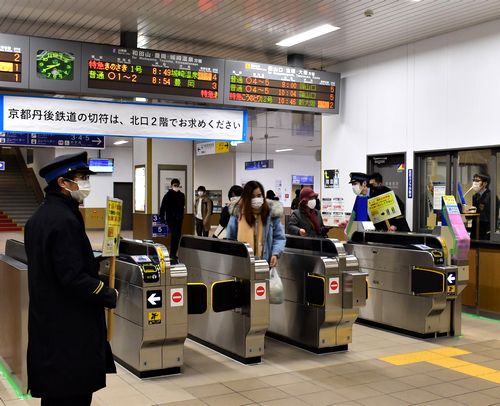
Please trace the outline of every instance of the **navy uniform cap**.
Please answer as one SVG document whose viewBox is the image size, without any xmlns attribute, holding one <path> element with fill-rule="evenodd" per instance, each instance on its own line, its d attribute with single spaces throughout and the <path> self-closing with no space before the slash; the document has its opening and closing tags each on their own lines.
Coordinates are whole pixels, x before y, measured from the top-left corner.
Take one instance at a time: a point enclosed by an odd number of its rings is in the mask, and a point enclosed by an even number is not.
<svg viewBox="0 0 500 406">
<path fill-rule="evenodd" d="M 359 172 L 353 172 L 349 174 L 350 178 L 350 179 L 349 183 L 351 184 L 356 182 L 360 182 L 361 183 L 364 181 L 368 182 L 370 178 L 367 174 Z"/>
<path fill-rule="evenodd" d="M 87 152 L 81 152 L 81 153 L 61 155 L 53 161 L 40 169 L 39 174 L 42 177 L 49 183 L 55 179 L 68 173 L 71 172 L 77 171 L 81 173 L 90 175 L 95 173 L 90 170 L 87 163 Z"/>
</svg>

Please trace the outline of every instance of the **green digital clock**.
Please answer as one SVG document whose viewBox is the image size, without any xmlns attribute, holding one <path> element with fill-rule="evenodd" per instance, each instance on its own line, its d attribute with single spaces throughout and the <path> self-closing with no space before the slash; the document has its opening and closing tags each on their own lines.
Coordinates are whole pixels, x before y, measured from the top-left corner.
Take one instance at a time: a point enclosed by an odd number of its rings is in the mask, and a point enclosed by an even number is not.
<svg viewBox="0 0 500 406">
<path fill-rule="evenodd" d="M 73 80 L 74 70 L 74 62 L 75 58 L 72 54 L 67 52 L 53 51 L 39 50 L 37 53 L 36 63 L 37 61 L 37 74 L 39 78 L 54 80 Z"/>
</svg>

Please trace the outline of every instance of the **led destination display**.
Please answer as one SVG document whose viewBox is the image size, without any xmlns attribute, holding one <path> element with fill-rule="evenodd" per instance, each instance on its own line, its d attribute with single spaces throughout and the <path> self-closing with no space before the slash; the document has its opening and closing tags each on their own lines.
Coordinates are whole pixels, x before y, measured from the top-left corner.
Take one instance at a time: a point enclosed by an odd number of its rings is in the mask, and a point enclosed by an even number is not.
<svg viewBox="0 0 500 406">
<path fill-rule="evenodd" d="M 28 88 L 28 80 L 29 58 L 27 57 L 29 49 L 29 37 L 5 34 L 0 34 L 0 87 L 11 88 Z"/>
<path fill-rule="evenodd" d="M 188 100 L 202 102 L 222 103 L 222 97 L 219 87 L 221 76 L 223 72 L 224 61 L 216 58 L 168 53 L 166 52 L 84 44 L 84 61 L 86 61 L 85 76 L 82 88 L 87 88 L 89 92 L 113 94 L 125 92 L 127 95 L 140 96 L 152 95 L 153 97 L 177 100 Z"/>
<path fill-rule="evenodd" d="M 22 53 L 18 52 L 4 52 L 0 51 L 0 81 L 13 82 L 21 82 Z"/>
<path fill-rule="evenodd" d="M 226 61 L 225 97 L 224 104 L 256 106 L 305 111 L 338 113 L 337 97 L 340 78 L 340 74 L 295 67 L 233 61 Z"/>
</svg>

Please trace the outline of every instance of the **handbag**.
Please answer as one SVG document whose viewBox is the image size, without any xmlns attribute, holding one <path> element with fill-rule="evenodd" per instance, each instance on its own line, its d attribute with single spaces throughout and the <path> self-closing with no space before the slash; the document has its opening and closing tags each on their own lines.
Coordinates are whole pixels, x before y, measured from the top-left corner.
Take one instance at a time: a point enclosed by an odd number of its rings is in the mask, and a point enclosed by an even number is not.
<svg viewBox="0 0 500 406">
<path fill-rule="evenodd" d="M 270 296 L 269 302 L 272 304 L 280 304 L 284 302 L 284 297 L 283 284 L 276 267 L 272 267 L 270 270 L 269 289 L 269 298 Z"/>
</svg>

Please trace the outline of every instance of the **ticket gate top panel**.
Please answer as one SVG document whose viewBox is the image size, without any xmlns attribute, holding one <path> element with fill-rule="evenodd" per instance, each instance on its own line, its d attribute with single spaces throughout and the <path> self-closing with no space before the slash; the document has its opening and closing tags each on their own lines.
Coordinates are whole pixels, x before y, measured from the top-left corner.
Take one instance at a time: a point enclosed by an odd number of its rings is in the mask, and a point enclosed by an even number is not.
<svg viewBox="0 0 500 406">
<path fill-rule="evenodd" d="M 286 243 L 285 248 L 293 250 L 297 250 L 307 252 L 314 252 L 318 254 L 330 257 L 335 257 L 345 255 L 345 250 L 342 244 L 338 240 L 327 238 L 322 238 L 304 237 L 292 235 L 286 235 Z"/>
<path fill-rule="evenodd" d="M 355 231 L 352 236 L 350 242 L 353 243 L 376 244 L 393 245 L 393 246 L 402 247 L 409 249 L 421 250 L 425 246 L 429 248 L 443 250 L 443 244 L 441 239 L 436 235 L 421 233 L 407 233 L 372 231 Z"/>
<path fill-rule="evenodd" d="M 353 234 L 349 244 L 356 245 L 366 245 L 383 247 L 383 248 L 399 250 L 427 252 L 432 259 L 431 264 L 442 266 L 447 262 L 445 257 L 447 251 L 441 239 L 437 236 L 429 234 L 387 232 L 367 231 L 362 232 L 356 231 Z M 357 257 L 360 254 L 356 253 Z"/>
<path fill-rule="evenodd" d="M 10 239 L 6 241 L 5 251 L 5 255 L 25 264 L 27 264 L 27 255 L 25 249 L 24 243 L 13 239 Z"/>
</svg>

